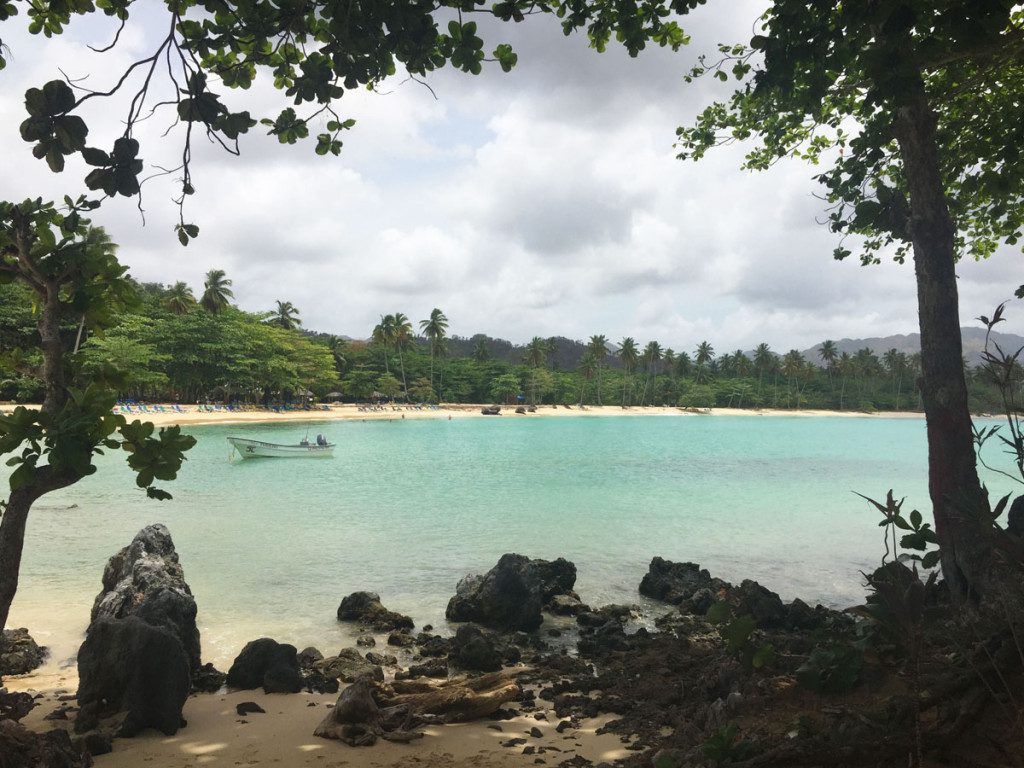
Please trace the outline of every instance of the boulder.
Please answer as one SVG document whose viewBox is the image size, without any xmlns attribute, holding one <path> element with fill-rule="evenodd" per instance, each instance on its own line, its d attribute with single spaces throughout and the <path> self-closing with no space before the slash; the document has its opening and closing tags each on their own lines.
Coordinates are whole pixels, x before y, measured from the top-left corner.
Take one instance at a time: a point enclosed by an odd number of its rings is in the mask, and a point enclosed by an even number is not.
<svg viewBox="0 0 1024 768">
<path fill-rule="evenodd" d="M 40 734 L 30 730 L 12 720 L 0 720 L 0 765 L 4 768 L 87 768 L 93 764 L 90 755 L 79 747 L 73 744 L 67 731 L 59 729 Z"/>
<path fill-rule="evenodd" d="M 228 672 L 226 682 L 229 687 L 247 690 L 263 687 L 266 693 L 298 693 L 302 687 L 302 679 L 295 647 L 289 644 L 281 644 L 270 638 L 261 638 L 248 643 L 234 661 Z"/>
<path fill-rule="evenodd" d="M 212 664 L 208 663 L 201 666 L 198 670 L 194 670 L 192 674 L 192 686 L 193 692 L 216 693 L 226 682 L 226 674 L 216 669 Z"/>
<path fill-rule="evenodd" d="M 654 557 L 650 563 L 648 572 L 643 578 L 639 587 L 640 594 L 661 601 L 677 605 L 689 600 L 698 592 L 707 589 L 714 595 L 730 586 L 727 582 L 712 577 L 706 569 L 701 569 L 698 564 L 688 562 L 678 563 L 666 560 L 660 557 Z"/>
<path fill-rule="evenodd" d="M 381 667 L 373 664 L 363 657 L 356 649 L 349 648 L 339 651 L 338 655 L 325 658 L 313 666 L 327 677 L 350 683 L 363 678 L 380 681 L 384 681 L 384 675 Z"/>
<path fill-rule="evenodd" d="M 369 681 L 362 679 L 347 688 L 341 694 L 334 707 L 314 731 L 315 736 L 323 738 L 340 740 L 351 746 L 371 746 L 376 742 L 377 732 L 377 725 L 380 719 L 380 712 L 373 695 L 373 690 Z"/>
<path fill-rule="evenodd" d="M 575 595 L 562 594 L 556 595 L 546 604 L 546 609 L 553 614 L 563 616 L 575 616 L 585 611 L 589 610 L 589 606 L 582 603 Z"/>
<path fill-rule="evenodd" d="M 188 657 L 191 671 L 200 669 L 200 635 L 196 623 L 197 605 L 183 576 L 183 570 L 168 529 L 164 525 L 155 524 L 143 528 L 134 538 L 130 544 L 111 557 L 105 568 L 102 580 L 103 589 L 96 598 L 91 613 L 92 622 L 102 619 L 118 619 L 135 615 L 152 625 L 165 628 L 178 637 Z"/>
<path fill-rule="evenodd" d="M 297 654 L 297 657 L 301 668 L 312 668 L 314 664 L 324 658 L 323 653 L 314 647 L 310 646 L 305 648 Z"/>
<path fill-rule="evenodd" d="M 468 670 L 491 672 L 500 670 L 502 666 L 503 654 L 497 647 L 494 639 L 472 624 L 460 626 L 456 633 L 450 660 L 458 666 Z"/>
<path fill-rule="evenodd" d="M 752 580 L 745 580 L 730 592 L 730 600 L 735 602 L 737 611 L 743 614 L 748 614 L 752 616 L 760 627 L 769 629 L 785 627 L 787 623 L 788 616 L 786 607 L 778 595 Z"/>
<path fill-rule="evenodd" d="M 539 627 L 543 619 L 541 612 L 544 605 L 556 595 L 571 591 L 575 581 L 575 565 L 561 558 L 554 561 L 535 560 L 516 554 L 504 554 L 492 569 L 483 575 L 468 575 L 459 582 L 446 610 L 446 617 L 453 621 L 472 621 L 493 629 L 505 631 L 532 631 Z"/>
<path fill-rule="evenodd" d="M 490 406 L 485 406 L 481 408 L 481 415 L 501 415 L 501 410 L 500 406 L 494 405 Z"/>
<path fill-rule="evenodd" d="M 343 599 L 337 611 L 337 620 L 348 621 L 355 621 L 376 631 L 383 632 L 412 628 L 415 624 L 410 617 L 388 610 L 382 605 L 378 594 L 373 592 L 361 591 L 352 593 Z"/>
<path fill-rule="evenodd" d="M 74 728 L 79 733 L 96 728 L 102 718 L 124 714 L 118 735 L 131 737 L 146 728 L 153 728 L 167 735 L 174 735 L 183 724 L 182 708 L 191 688 L 189 657 L 177 635 L 163 627 L 154 626 L 136 616 L 116 620 L 101 618 L 90 624 L 87 636 L 78 653 L 79 688 L 77 698 L 80 708 Z"/>
<path fill-rule="evenodd" d="M 29 673 L 40 666 L 46 658 L 47 648 L 38 645 L 29 634 L 26 628 L 5 629 L 0 636 L 0 677 L 7 675 L 20 675 Z"/>
</svg>

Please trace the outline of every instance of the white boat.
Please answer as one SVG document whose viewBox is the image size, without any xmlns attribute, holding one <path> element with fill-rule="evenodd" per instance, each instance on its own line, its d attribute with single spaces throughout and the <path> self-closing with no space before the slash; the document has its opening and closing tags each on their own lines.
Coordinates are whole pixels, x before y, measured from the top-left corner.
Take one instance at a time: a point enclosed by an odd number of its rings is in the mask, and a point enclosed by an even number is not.
<svg viewBox="0 0 1024 768">
<path fill-rule="evenodd" d="M 315 443 L 304 442 L 299 444 L 286 445 L 235 437 L 227 437 L 228 441 L 233 445 L 243 459 L 267 457 L 331 457 L 335 444 L 329 443 L 322 445 Z"/>
</svg>

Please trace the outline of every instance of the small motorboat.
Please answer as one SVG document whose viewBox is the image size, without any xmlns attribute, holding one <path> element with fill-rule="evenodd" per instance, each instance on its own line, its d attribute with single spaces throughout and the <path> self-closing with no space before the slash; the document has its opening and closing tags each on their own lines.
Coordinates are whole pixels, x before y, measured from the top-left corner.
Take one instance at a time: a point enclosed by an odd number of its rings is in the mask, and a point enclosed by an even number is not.
<svg viewBox="0 0 1024 768">
<path fill-rule="evenodd" d="M 327 442 L 322 443 L 303 441 L 298 444 L 278 444 L 244 438 L 228 437 L 228 440 L 243 459 L 271 457 L 276 458 L 301 457 L 328 457 L 332 456 L 335 444 Z"/>
</svg>

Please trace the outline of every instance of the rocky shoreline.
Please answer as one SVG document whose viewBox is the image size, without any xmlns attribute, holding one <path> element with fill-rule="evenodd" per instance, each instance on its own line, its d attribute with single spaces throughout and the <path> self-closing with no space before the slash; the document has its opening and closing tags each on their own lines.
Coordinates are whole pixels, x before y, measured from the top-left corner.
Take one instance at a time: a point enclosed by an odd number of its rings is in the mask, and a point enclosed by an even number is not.
<svg viewBox="0 0 1024 768">
<path fill-rule="evenodd" d="M 341 599 L 336 618 L 358 628 L 357 645 L 329 653 L 260 637 L 243 647 L 226 673 L 202 663 L 196 606 L 167 528 L 153 524 L 109 560 L 78 661 L 79 690 L 61 702 L 54 732 L 35 733 L 18 725 L 35 703 L 28 694 L 0 692 L 0 754 L 13 755 L 2 766 L 83 766 L 148 728 L 171 736 L 187 725 L 181 713 L 190 695 L 228 690 L 282 694 L 340 694 L 325 716 L 310 719 L 308 734 L 366 748 L 381 740 L 406 744 L 423 738 L 426 727 L 484 719 L 497 731 L 512 718 L 532 718 L 538 725 L 501 741 L 501 748 L 531 764 L 586 766 L 593 761 L 538 738 L 548 734 L 570 739 L 586 719 L 605 718 L 600 732 L 615 734 L 628 753 L 616 761 L 624 766 L 813 765 L 826 754 L 838 755 L 835 765 L 868 765 L 859 756 L 898 747 L 884 725 L 847 700 L 840 707 L 824 705 L 829 693 L 848 695 L 861 684 L 890 686 L 889 717 L 905 714 L 911 699 L 906 678 L 887 676 L 879 659 L 851 654 L 863 630 L 856 611 L 840 612 L 794 600 L 788 604 L 753 580 L 731 585 L 696 565 L 654 558 L 638 583 L 638 594 L 663 603 L 666 611 L 648 628 L 635 605 L 587 606 L 575 592 L 576 566 L 561 558 L 550 561 L 509 553 L 484 575 L 468 575 L 457 584 L 445 615 L 457 628 L 451 637 L 415 625 L 414 618 L 388 610 L 374 591 L 358 591 Z M 0 660 L 7 670 L 42 656 L 18 629 Z M 238 702 L 238 717 L 264 713 L 258 702 Z M 559 629 L 544 617 L 561 616 Z"/>
</svg>

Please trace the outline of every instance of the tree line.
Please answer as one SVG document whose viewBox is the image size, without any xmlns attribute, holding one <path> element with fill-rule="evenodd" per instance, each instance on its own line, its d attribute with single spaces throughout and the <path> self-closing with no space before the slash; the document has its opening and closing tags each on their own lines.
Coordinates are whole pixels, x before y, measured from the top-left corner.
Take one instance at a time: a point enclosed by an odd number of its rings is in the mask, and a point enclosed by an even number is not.
<svg viewBox="0 0 1024 768">
<path fill-rule="evenodd" d="M 920 410 L 920 356 L 891 349 L 880 356 L 867 347 L 850 354 L 828 339 L 818 346 L 812 360 L 795 348 L 780 354 L 763 342 L 754 349 L 719 353 L 707 339 L 678 352 L 653 339 L 642 345 L 630 336 L 615 342 L 599 333 L 580 343 L 561 337 L 538 337 L 519 347 L 481 334 L 468 338 L 449 335 L 450 320 L 439 307 L 418 322 L 401 312 L 383 315 L 364 341 L 304 330 L 299 311 L 290 301 L 278 301 L 268 312 L 245 312 L 233 304 L 232 282 L 221 269 L 208 272 L 199 296 L 183 281 L 168 285 L 136 283 L 136 297 L 105 332 L 83 337 L 78 326 L 70 322 L 60 331 L 67 351 L 77 355 L 84 376 L 116 382 L 119 397 L 180 402 L 229 401 L 264 402 L 293 401 L 311 396 L 361 402 L 400 399 L 414 402 L 567 404 L 590 405 L 862 410 Z M 0 399 L 36 403 L 41 397 L 40 354 L 30 294 L 22 287 L 0 285 Z M 984 375 L 964 362 L 972 406 L 977 411 L 997 409 L 999 392 Z"/>
</svg>

